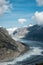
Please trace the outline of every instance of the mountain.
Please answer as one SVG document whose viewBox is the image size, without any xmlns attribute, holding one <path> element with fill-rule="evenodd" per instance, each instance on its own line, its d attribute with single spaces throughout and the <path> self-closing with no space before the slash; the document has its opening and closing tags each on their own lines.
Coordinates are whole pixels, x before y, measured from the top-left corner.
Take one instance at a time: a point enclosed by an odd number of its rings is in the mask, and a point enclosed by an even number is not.
<svg viewBox="0 0 43 65">
<path fill-rule="evenodd" d="M 19 28 L 14 31 L 13 33 L 14 37 L 19 38 L 23 38 L 25 35 L 26 34 L 28 33 L 27 27 L 22 27 L 24 28 Z"/>
<path fill-rule="evenodd" d="M 21 54 L 21 53 L 25 53 L 23 52 L 27 50 L 27 46 L 22 43 L 18 42 L 17 42 L 11 38 L 11 37 L 8 33 L 6 29 L 2 27 L 0 27 L 0 61 L 8 61 L 15 58 Z"/>
<path fill-rule="evenodd" d="M 16 27 L 12 28 L 8 28 L 7 30 L 9 33 L 10 34 L 11 34 L 18 28 Z"/>
<path fill-rule="evenodd" d="M 19 28 L 16 27 L 7 29 L 7 30 L 13 39 L 17 40 L 24 37 L 29 31 L 27 29 L 28 27 L 32 27 L 34 25 L 30 24 L 29 26 L 23 26 L 22 28 L 18 27 Z"/>
<path fill-rule="evenodd" d="M 39 25 L 35 25 L 29 28 L 27 28 L 30 32 L 27 33 L 29 34 L 26 34 L 24 39 L 32 40 L 39 41 L 43 41 L 43 26 Z"/>
<path fill-rule="evenodd" d="M 13 38 L 15 35 L 15 38 L 20 38 L 30 40 L 39 41 L 43 41 L 43 26 L 39 25 L 35 24 L 37 25 L 34 25 L 30 27 L 25 27 L 16 29 L 13 33 Z"/>
</svg>

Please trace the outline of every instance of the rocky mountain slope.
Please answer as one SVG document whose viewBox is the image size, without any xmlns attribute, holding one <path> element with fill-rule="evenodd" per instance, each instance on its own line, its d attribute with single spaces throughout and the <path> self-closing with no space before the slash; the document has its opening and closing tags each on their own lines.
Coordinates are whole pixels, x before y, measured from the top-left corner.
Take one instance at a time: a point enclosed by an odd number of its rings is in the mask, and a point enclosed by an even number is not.
<svg viewBox="0 0 43 65">
<path fill-rule="evenodd" d="M 8 61 L 15 58 L 25 51 L 27 50 L 27 46 L 19 42 L 15 42 L 8 33 L 5 28 L 1 27 L 0 28 L 0 61 Z"/>
<path fill-rule="evenodd" d="M 29 34 L 26 34 L 24 39 L 32 40 L 39 41 L 43 41 L 43 26 L 37 25 L 35 25 L 29 28 L 27 28 L 27 30 L 31 31 L 27 33 Z"/>
</svg>

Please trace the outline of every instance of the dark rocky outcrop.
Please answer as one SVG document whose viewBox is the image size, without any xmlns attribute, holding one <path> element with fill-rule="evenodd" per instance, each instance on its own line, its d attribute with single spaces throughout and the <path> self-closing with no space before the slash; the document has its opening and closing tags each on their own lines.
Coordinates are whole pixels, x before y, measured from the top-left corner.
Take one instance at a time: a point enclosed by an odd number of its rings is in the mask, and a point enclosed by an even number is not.
<svg viewBox="0 0 43 65">
<path fill-rule="evenodd" d="M 35 64 L 38 65 L 43 65 L 43 61 L 42 63 Z"/>
<path fill-rule="evenodd" d="M 25 39 L 38 41 L 43 41 L 43 26 L 37 25 L 35 25 L 29 28 L 26 29 L 30 31 L 30 33 L 29 31 L 27 35 L 26 33 Z"/>
</svg>

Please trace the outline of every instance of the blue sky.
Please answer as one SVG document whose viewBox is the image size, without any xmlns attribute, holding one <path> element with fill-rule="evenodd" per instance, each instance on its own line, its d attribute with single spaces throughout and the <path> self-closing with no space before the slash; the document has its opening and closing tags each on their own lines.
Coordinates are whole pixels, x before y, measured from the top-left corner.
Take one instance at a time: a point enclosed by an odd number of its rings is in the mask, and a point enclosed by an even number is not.
<svg viewBox="0 0 43 65">
<path fill-rule="evenodd" d="M 1 0 L 0 2 L 2 6 L 0 6 L 0 26 L 7 27 L 5 28 L 15 27 L 19 27 L 26 26 L 30 24 L 36 24 L 36 21 L 32 20 L 32 16 L 36 17 L 35 16 L 37 15 L 33 15 L 37 12 L 39 12 L 37 14 L 39 15 L 40 13 L 40 16 L 42 12 L 43 14 L 43 3 L 42 2 L 43 0 L 42 0 L 40 4 L 40 0 L 3 0 L 3 1 Z M 4 5 L 3 3 L 4 2 Z"/>
</svg>

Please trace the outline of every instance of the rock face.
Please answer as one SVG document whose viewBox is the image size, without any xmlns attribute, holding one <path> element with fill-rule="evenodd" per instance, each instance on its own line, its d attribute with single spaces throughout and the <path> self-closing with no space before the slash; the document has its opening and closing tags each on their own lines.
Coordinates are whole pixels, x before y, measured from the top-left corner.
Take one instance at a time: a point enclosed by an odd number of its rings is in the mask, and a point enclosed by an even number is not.
<svg viewBox="0 0 43 65">
<path fill-rule="evenodd" d="M 29 33 L 25 35 L 25 39 L 38 41 L 43 41 L 43 26 L 37 25 L 35 25 L 29 28 L 26 28 L 31 32 L 27 32 Z"/>
<path fill-rule="evenodd" d="M 1 27 L 0 30 L 0 61 L 8 61 L 12 59 L 17 57 L 18 56 L 27 49 L 27 47 L 19 42 L 15 42 L 11 37 L 6 30 L 7 29 L 5 29 Z"/>
<path fill-rule="evenodd" d="M 37 65 L 43 65 L 43 61 L 42 63 L 36 64 Z"/>
</svg>

